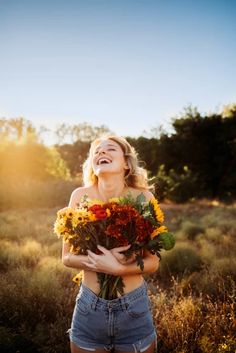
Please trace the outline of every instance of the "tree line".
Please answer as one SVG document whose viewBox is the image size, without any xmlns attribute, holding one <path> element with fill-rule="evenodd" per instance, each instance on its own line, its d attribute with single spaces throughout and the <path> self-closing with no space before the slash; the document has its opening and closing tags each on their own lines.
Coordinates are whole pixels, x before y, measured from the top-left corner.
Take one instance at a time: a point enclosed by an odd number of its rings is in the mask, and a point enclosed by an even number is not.
<svg viewBox="0 0 236 353">
<path fill-rule="evenodd" d="M 184 202 L 192 199 L 207 198 L 216 198 L 226 201 L 234 200 L 236 196 L 236 104 L 225 107 L 221 113 L 217 113 L 205 115 L 200 114 L 196 108 L 188 107 L 178 116 L 172 119 L 172 132 L 168 133 L 160 129 L 157 135 L 157 128 L 150 131 L 149 136 L 140 136 L 136 138 L 127 136 L 128 141 L 134 146 L 138 153 L 142 165 L 148 170 L 150 178 L 160 199 L 166 198 L 178 202 Z M 46 182 L 50 180 L 81 180 L 82 165 L 87 156 L 90 143 L 93 139 L 102 135 L 112 133 L 105 125 L 95 127 L 85 123 L 75 125 L 61 124 L 55 131 L 57 142 L 52 146 L 45 145 L 42 137 L 47 128 L 43 127 L 37 130 L 30 121 L 23 118 L 8 119 L 2 118 L 0 122 L 0 180 L 7 180 L 11 182 L 28 179 Z"/>
</svg>

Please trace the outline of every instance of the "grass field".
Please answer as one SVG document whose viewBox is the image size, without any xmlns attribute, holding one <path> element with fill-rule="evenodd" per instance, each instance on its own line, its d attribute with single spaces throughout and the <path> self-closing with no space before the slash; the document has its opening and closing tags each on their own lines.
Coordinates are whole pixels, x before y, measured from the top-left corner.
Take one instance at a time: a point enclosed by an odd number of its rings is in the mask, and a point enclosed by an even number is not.
<svg viewBox="0 0 236 353">
<path fill-rule="evenodd" d="M 173 251 L 162 253 L 161 267 L 154 276 L 145 276 L 148 283 L 153 307 L 153 314 L 158 333 L 158 346 L 161 353 L 171 352 L 186 353 L 197 352 L 211 353 L 236 352 L 236 321 L 235 306 L 236 284 L 236 205 L 212 205 L 205 203 L 179 205 L 162 205 L 166 215 L 166 222 L 170 230 L 174 232 L 176 239 L 176 245 Z M 75 299 L 78 288 L 71 280 L 76 271 L 63 267 L 60 260 L 61 244 L 52 230 L 57 208 L 46 208 L 11 210 L 0 213 L 0 268 L 1 272 L 0 287 L 0 349 L 1 353 L 64 353 L 69 352 L 67 332 L 69 327 Z"/>
</svg>

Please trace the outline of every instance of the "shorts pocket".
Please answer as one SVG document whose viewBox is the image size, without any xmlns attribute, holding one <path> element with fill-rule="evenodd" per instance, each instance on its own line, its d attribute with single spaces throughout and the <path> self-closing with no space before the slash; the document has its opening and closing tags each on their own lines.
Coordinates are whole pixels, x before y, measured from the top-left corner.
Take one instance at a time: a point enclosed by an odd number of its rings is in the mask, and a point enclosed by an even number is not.
<svg viewBox="0 0 236 353">
<path fill-rule="evenodd" d="M 137 301 L 135 301 L 131 303 L 129 303 L 127 310 L 128 313 L 130 317 L 137 318 L 142 317 L 150 313 L 149 306 L 149 301 L 147 297 L 143 297 L 145 298 L 141 298 Z"/>
<path fill-rule="evenodd" d="M 83 315 L 87 315 L 90 311 L 91 309 L 91 305 L 85 301 L 83 300 L 84 299 L 80 297 L 76 299 L 76 311 L 80 312 L 79 313 Z"/>
</svg>

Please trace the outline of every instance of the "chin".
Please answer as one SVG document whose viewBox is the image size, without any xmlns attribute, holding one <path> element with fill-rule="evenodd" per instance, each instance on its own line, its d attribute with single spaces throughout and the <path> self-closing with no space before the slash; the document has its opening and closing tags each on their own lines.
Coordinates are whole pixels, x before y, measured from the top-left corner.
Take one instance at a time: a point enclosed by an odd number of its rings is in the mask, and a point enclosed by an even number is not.
<svg viewBox="0 0 236 353">
<path fill-rule="evenodd" d="M 107 167 L 101 167 L 103 168 L 97 167 L 94 172 L 95 175 L 98 176 L 101 174 L 106 173 L 108 173 L 112 171 L 112 169 Z"/>
<path fill-rule="evenodd" d="M 105 174 L 118 174 L 122 171 L 118 169 L 105 167 L 106 168 L 99 168 L 93 173 L 98 177 Z"/>
</svg>

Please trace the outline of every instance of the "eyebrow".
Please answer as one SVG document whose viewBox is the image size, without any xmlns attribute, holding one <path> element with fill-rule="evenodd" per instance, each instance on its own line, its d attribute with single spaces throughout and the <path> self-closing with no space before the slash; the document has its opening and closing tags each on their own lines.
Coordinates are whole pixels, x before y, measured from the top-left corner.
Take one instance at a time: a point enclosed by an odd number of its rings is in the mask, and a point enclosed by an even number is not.
<svg viewBox="0 0 236 353">
<path fill-rule="evenodd" d="M 107 147 L 112 147 L 117 148 L 117 146 L 113 144 L 108 144 Z M 95 150 L 96 151 L 98 151 L 101 147 L 98 146 Z"/>
</svg>

